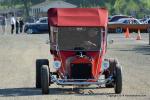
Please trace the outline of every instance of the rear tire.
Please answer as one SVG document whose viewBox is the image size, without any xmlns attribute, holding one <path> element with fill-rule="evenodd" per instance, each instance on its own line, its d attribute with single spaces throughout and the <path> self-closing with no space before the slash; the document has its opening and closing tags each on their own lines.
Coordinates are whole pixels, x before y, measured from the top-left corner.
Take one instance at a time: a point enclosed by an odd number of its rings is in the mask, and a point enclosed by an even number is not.
<svg viewBox="0 0 150 100">
<path fill-rule="evenodd" d="M 122 91 L 122 74 L 121 65 L 120 67 L 117 63 L 116 65 L 115 72 L 115 84 L 114 89 L 116 94 L 120 94 Z"/>
<path fill-rule="evenodd" d="M 116 65 L 116 60 L 114 59 L 109 59 L 109 66 L 110 66 L 108 70 L 109 70 L 110 73 L 108 74 L 107 72 L 105 75 L 106 79 L 107 78 L 111 75 L 113 75 Z M 107 84 L 109 83 L 106 83 L 106 88 L 114 88 L 114 82 L 110 82 L 112 83 Z"/>
<path fill-rule="evenodd" d="M 49 92 L 49 67 L 47 65 L 43 65 L 41 69 L 41 84 L 42 90 L 42 94 L 48 94 Z"/>
<path fill-rule="evenodd" d="M 41 88 L 41 69 L 42 65 L 48 65 L 49 67 L 49 63 L 48 59 L 37 59 L 36 62 L 36 88 Z"/>
</svg>

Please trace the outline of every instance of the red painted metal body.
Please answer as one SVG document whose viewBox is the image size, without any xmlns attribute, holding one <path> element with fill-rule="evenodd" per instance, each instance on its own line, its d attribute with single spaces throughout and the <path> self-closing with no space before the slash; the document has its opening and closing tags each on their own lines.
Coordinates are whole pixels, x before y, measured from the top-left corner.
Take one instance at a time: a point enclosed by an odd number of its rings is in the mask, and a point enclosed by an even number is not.
<svg viewBox="0 0 150 100">
<path fill-rule="evenodd" d="M 57 71 L 59 75 L 63 80 L 67 74 L 68 76 L 67 78 L 71 79 L 72 77 L 70 73 L 71 73 L 71 65 L 74 64 L 81 64 L 79 63 L 86 64 L 91 64 L 92 68 L 91 74 L 91 78 L 94 79 L 98 80 L 98 79 L 102 72 L 102 66 L 103 56 L 106 52 L 107 32 L 108 12 L 106 9 L 102 8 L 101 9 L 99 8 L 51 8 L 53 9 L 49 9 L 48 14 L 49 27 L 51 27 L 51 26 L 59 28 L 60 27 L 69 27 L 67 26 L 76 27 L 80 26 L 87 27 L 97 27 L 101 28 L 101 40 L 100 45 L 101 43 L 101 47 L 99 50 L 95 51 L 86 51 L 86 57 L 81 57 L 77 56 L 75 51 L 61 50 L 58 51 L 55 46 L 57 45 L 57 41 L 55 41 L 56 38 L 53 33 L 50 33 L 50 38 L 54 38 L 54 41 L 51 41 L 51 54 L 53 55 L 55 62 L 56 60 L 61 62 L 61 67 Z M 85 67 L 84 67 L 85 69 L 87 68 Z M 83 70 L 84 72 L 84 69 Z"/>
<path fill-rule="evenodd" d="M 103 8 L 50 8 L 48 11 L 48 16 L 49 24 L 53 26 L 88 26 L 95 27 L 93 26 L 97 27 L 95 26 L 103 27 L 107 27 L 108 21 L 108 13 L 107 9 Z"/>
</svg>

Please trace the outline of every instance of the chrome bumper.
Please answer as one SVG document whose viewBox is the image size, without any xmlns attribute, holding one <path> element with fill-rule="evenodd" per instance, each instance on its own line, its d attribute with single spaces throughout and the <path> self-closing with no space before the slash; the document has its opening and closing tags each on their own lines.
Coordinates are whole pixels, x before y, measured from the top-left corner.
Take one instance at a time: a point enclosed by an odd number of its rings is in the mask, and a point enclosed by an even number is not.
<svg viewBox="0 0 150 100">
<path fill-rule="evenodd" d="M 100 79 L 96 81 L 95 79 L 60 79 L 62 80 L 55 78 L 57 77 L 51 76 L 51 82 L 56 83 L 58 85 L 102 85 L 107 83 L 108 84 L 112 82 L 113 80 L 112 76 L 108 77 L 110 78 L 104 79 Z M 92 82 L 93 81 L 95 82 Z"/>
</svg>

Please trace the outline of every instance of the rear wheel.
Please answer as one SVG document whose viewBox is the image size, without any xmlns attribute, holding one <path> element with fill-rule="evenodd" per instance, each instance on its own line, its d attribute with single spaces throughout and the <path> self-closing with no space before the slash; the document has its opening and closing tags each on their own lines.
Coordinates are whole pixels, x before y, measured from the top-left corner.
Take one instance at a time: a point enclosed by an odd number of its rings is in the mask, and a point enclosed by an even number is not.
<svg viewBox="0 0 150 100">
<path fill-rule="evenodd" d="M 46 65 L 42 65 L 41 72 L 41 84 L 42 90 L 42 94 L 48 94 L 49 92 L 49 67 Z"/>
<path fill-rule="evenodd" d="M 108 71 L 109 72 L 105 73 L 105 78 L 107 78 L 111 75 L 113 75 L 115 67 L 116 67 L 116 60 L 114 59 L 109 59 L 109 66 Z M 107 82 L 106 84 L 106 88 L 114 88 L 114 82 Z"/>
<path fill-rule="evenodd" d="M 114 85 L 115 92 L 116 94 L 120 94 L 122 91 L 122 74 L 121 65 L 120 67 L 117 63 L 115 70 L 115 87 Z"/>
<path fill-rule="evenodd" d="M 41 88 L 41 69 L 42 65 L 48 65 L 49 67 L 49 63 L 48 59 L 37 59 L 36 62 L 36 88 Z"/>
</svg>

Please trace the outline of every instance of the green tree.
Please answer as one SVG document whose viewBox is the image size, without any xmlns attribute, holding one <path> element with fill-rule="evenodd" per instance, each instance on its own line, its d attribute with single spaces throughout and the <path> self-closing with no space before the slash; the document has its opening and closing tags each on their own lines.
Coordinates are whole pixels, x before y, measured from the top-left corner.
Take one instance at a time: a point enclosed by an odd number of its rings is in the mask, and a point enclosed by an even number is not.
<svg viewBox="0 0 150 100">
<path fill-rule="evenodd" d="M 25 14 L 27 18 L 29 15 L 29 10 L 31 5 L 37 4 L 42 2 L 46 0 L 3 0 L 5 1 L 1 2 L 1 5 L 5 8 L 17 8 L 18 4 L 19 5 L 21 6 L 18 6 L 25 9 Z"/>
<path fill-rule="evenodd" d="M 150 0 L 62 0 L 76 5 L 79 7 L 107 7 L 110 13 L 110 15 L 113 14 L 125 14 L 130 15 L 134 13 L 138 16 L 142 16 L 146 14 L 150 14 Z M 3 7 L 8 8 L 13 8 L 19 6 L 17 5 L 21 5 L 18 7 L 21 7 L 25 9 L 25 12 L 26 16 L 29 16 L 29 12 L 30 6 L 34 5 L 35 4 L 41 3 L 42 2 L 46 0 L 4 0 L 1 4 Z M 48 0 L 50 1 L 52 0 Z"/>
<path fill-rule="evenodd" d="M 24 5 L 26 17 L 29 17 L 29 10 L 31 1 L 29 0 L 22 0 L 22 1 Z"/>
</svg>

